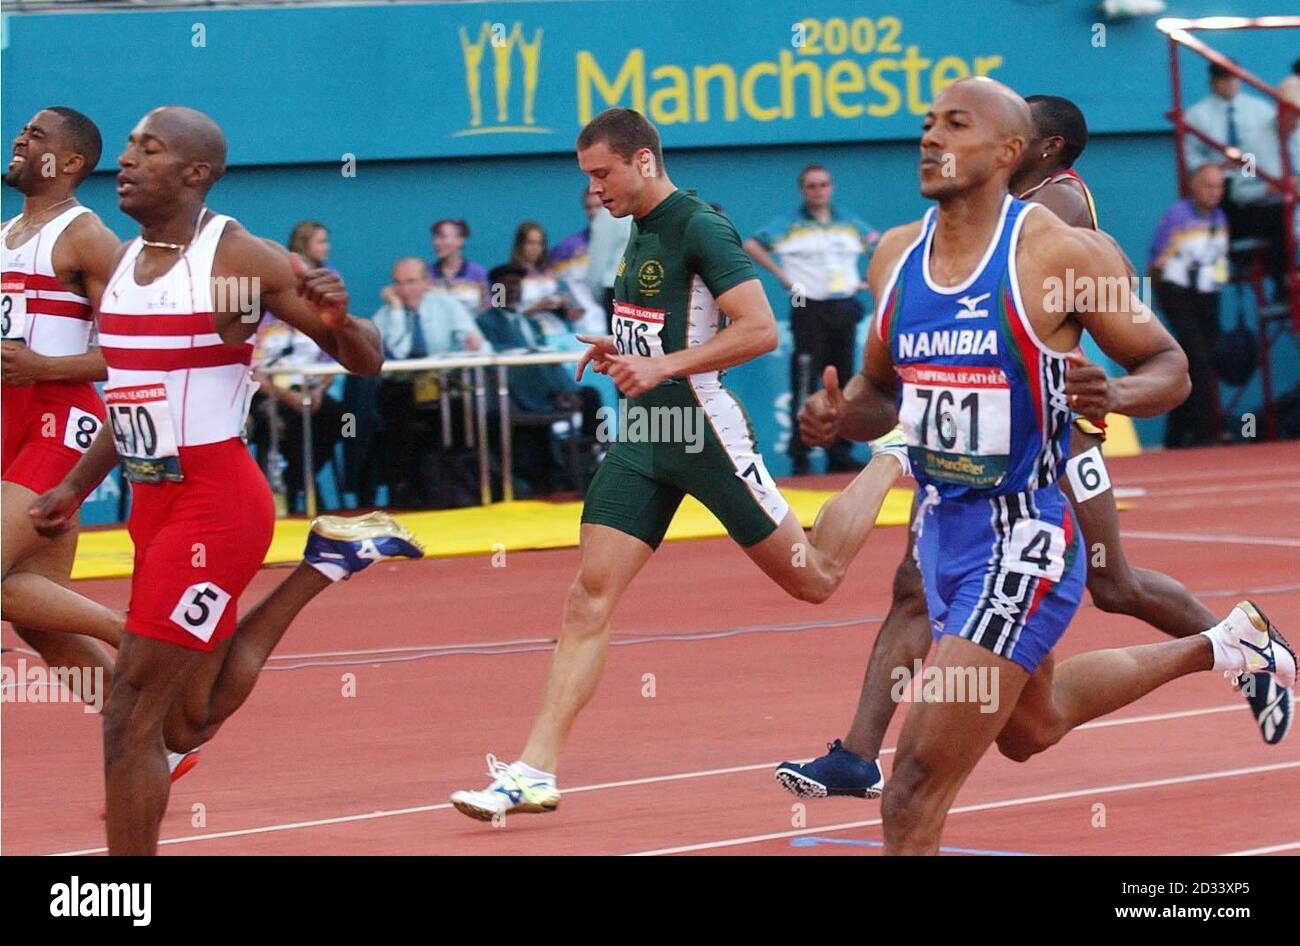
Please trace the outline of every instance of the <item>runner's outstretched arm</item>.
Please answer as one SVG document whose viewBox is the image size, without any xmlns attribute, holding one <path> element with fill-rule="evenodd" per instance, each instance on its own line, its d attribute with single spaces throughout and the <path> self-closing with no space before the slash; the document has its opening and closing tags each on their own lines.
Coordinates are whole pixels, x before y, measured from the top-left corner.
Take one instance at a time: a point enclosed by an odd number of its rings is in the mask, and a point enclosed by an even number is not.
<svg viewBox="0 0 1300 946">
<path fill-rule="evenodd" d="M 36 532 L 47 537 L 59 535 L 69 527 L 71 519 L 84 500 L 111 471 L 117 460 L 117 455 L 110 424 L 103 424 L 89 448 L 61 483 L 37 498 L 29 510 Z"/>
</svg>

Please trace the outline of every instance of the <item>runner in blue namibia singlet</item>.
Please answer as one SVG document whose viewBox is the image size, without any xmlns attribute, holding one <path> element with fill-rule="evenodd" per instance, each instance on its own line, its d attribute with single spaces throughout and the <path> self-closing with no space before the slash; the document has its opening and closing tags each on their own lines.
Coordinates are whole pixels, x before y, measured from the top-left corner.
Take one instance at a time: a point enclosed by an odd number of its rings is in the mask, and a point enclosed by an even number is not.
<svg viewBox="0 0 1300 946">
<path fill-rule="evenodd" d="M 1050 350 L 1038 339 L 1024 309 L 1016 273 L 1015 250 L 1024 216 L 1038 206 L 1007 197 L 992 241 L 974 273 L 960 285 L 940 288 L 930 277 L 929 260 L 937 213 L 928 210 L 918 237 L 894 269 L 878 310 L 875 328 L 889 348 L 900 380 L 899 417 L 906 435 L 913 472 L 923 491 L 918 494 L 915 555 L 923 577 L 935 637 L 950 633 L 971 640 L 1033 672 L 1063 632 L 1078 606 L 1085 580 L 1086 559 L 1068 503 L 1056 484 L 1069 452 L 1070 414 L 1065 395 L 1066 354 Z"/>
</svg>

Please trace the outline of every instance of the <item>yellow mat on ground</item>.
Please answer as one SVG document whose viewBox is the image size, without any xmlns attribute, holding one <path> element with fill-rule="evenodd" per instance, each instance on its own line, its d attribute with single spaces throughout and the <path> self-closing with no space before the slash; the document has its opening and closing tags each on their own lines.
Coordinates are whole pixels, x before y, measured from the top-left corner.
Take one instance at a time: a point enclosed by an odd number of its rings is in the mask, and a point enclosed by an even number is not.
<svg viewBox="0 0 1300 946">
<path fill-rule="evenodd" d="M 1103 447 L 1103 455 L 1109 458 L 1135 456 L 1141 453 L 1141 445 L 1132 419 L 1126 415 L 1108 414 L 1106 419 L 1107 429 L 1107 438 Z"/>
<path fill-rule="evenodd" d="M 434 557 L 487 554 L 504 549 L 508 551 L 569 547 L 577 545 L 582 504 L 578 502 L 519 501 L 461 509 L 403 513 L 397 517 L 425 545 L 426 555 Z M 76 579 L 128 577 L 132 571 L 133 547 L 125 528 L 88 531 L 81 535 L 72 577 Z M 717 519 L 692 497 L 685 498 L 666 536 L 670 540 L 720 537 L 727 534 Z M 277 522 L 273 541 L 265 559 L 266 564 L 292 563 L 300 560 L 308 528 L 306 519 L 288 519 Z M 809 526 L 824 502 L 836 493 L 828 490 L 786 489 L 782 491 L 804 525 Z M 889 492 L 876 523 L 880 525 L 907 525 L 912 491 L 896 488 Z"/>
</svg>

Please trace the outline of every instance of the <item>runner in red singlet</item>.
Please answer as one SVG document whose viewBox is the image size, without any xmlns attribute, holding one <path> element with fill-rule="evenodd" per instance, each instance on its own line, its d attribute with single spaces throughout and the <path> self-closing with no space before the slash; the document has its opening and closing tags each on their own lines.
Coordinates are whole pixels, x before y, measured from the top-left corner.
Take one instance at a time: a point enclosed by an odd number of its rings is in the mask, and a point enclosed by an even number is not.
<svg viewBox="0 0 1300 946">
<path fill-rule="evenodd" d="M 375 375 L 383 364 L 375 327 L 347 314 L 347 294 L 337 274 L 314 269 L 206 207 L 207 193 L 226 170 L 225 136 L 210 118 L 189 108 L 168 107 L 153 110 L 136 125 L 119 160 L 119 206 L 141 224 L 141 236 L 120 249 L 99 306 L 100 345 L 109 371 L 105 395 L 110 420 L 71 472 L 31 507 L 36 530 L 55 536 L 67 527 L 80 503 L 119 459 L 134 495 L 128 527 L 135 547 L 131 598 L 113 684 L 104 713 L 108 847 L 112 854 L 154 854 L 169 787 L 164 744 L 187 751 L 207 741 L 251 693 L 261 667 L 297 612 L 326 586 L 384 558 L 420 554 L 407 533 L 381 513 L 355 520 L 318 520 L 309 539 L 305 562 L 236 625 L 237 600 L 260 567 L 271 540 L 274 512 L 269 487 L 240 438 L 253 388 L 249 368 L 253 334 L 263 308 L 308 335 L 349 370 Z"/>
</svg>

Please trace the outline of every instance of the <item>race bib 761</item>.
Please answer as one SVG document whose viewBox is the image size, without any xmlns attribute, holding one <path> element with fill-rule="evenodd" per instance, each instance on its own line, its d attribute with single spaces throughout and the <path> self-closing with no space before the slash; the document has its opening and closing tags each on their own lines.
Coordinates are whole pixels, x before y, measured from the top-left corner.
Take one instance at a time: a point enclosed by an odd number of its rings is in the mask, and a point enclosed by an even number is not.
<svg viewBox="0 0 1300 946">
<path fill-rule="evenodd" d="M 903 386 L 899 413 L 913 466 L 921 468 L 930 479 L 984 488 L 995 486 L 1007 473 L 1010 450 L 1010 386 L 1001 368 L 939 365 L 903 365 L 896 369 Z"/>
</svg>

